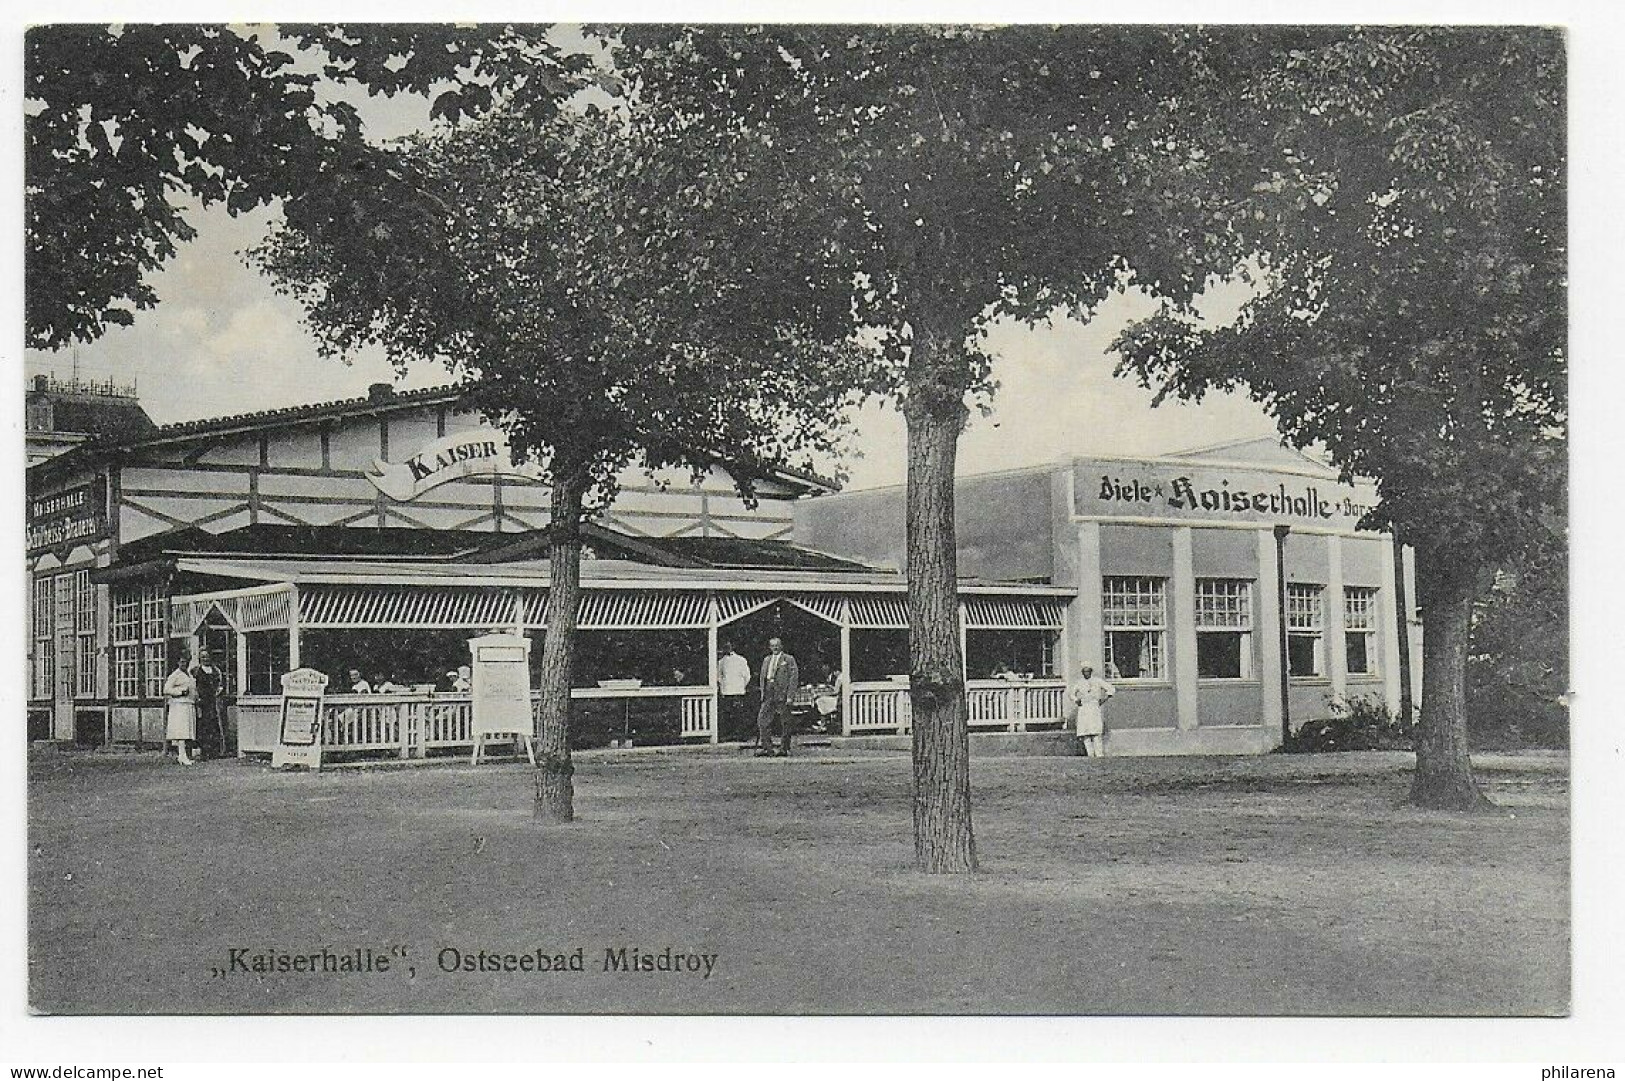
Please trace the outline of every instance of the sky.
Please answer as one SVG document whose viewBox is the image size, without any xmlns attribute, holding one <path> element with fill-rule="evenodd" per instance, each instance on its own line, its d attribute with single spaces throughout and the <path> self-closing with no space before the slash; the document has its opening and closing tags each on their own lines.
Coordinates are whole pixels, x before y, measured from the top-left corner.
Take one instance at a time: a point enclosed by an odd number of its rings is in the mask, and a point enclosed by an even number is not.
<svg viewBox="0 0 1625 1081">
<path fill-rule="evenodd" d="M 134 384 L 149 415 L 159 424 L 359 396 L 374 382 L 391 382 L 403 390 L 446 382 L 444 370 L 429 364 L 399 376 L 377 351 L 360 354 L 347 363 L 318 355 L 314 339 L 302 326 L 299 303 L 277 294 L 270 281 L 248 266 L 240 253 L 261 240 L 277 211 L 268 208 L 234 219 L 221 208 L 193 208 L 188 216 L 199 235 L 150 278 L 160 300 L 156 308 L 136 313 L 135 326 L 113 328 L 96 342 L 50 352 L 26 350 L 25 371 Z M 993 375 L 1000 385 L 989 415 L 975 414 L 960 444 L 959 469 L 966 474 L 1036 464 L 1079 453 L 1151 454 L 1273 433 L 1276 427 L 1260 409 L 1238 396 L 1213 395 L 1199 406 L 1171 403 L 1152 409 L 1152 393 L 1114 376 L 1108 344 L 1125 325 L 1154 311 L 1154 302 L 1140 293 L 1111 297 L 1086 324 L 1063 316 L 1046 325 L 998 324 L 991 329 L 987 345 L 996 359 Z M 903 482 L 905 433 L 901 415 L 891 406 L 876 401 L 854 412 L 853 454 L 823 470 L 844 472 L 849 490 Z M 390 102 L 353 93 L 342 94 L 363 112 L 371 138 L 386 140 L 427 123 L 426 102 L 404 98 Z"/>
<path fill-rule="evenodd" d="M 363 395 L 371 382 L 392 382 L 404 389 L 446 382 L 445 370 L 428 364 L 399 377 L 378 352 L 365 352 L 348 363 L 318 355 L 314 339 L 302 325 L 299 303 L 281 295 L 237 254 L 260 239 L 272 217 L 268 210 L 235 219 L 213 210 L 193 216 L 200 234 L 152 279 L 160 299 L 156 308 L 137 313 L 135 326 L 114 329 L 93 344 L 52 352 L 28 351 L 26 372 L 71 375 L 135 384 L 144 407 L 158 424 Z M 987 345 L 996 358 L 993 376 L 1000 384 L 989 416 L 974 414 L 960 446 L 960 471 L 979 472 L 1047 462 L 1070 453 L 1148 454 L 1270 433 L 1275 426 L 1253 403 L 1235 396 L 1215 395 L 1199 406 L 1171 402 L 1153 410 L 1151 393 L 1114 374 L 1108 343 L 1127 322 L 1154 311 L 1154 303 L 1139 293 L 1111 298 L 1088 324 L 1064 317 L 1034 328 L 1001 322 L 990 331 Z M 873 402 L 855 414 L 857 456 L 845 461 L 849 489 L 903 482 L 904 427 L 900 414 L 888 405 Z"/>
</svg>

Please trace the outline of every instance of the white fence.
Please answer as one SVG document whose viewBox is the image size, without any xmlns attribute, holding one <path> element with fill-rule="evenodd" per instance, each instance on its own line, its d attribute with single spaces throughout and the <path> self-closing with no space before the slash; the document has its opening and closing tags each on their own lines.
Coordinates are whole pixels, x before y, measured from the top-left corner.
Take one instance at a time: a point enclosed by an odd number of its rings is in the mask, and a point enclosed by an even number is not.
<svg viewBox="0 0 1625 1081">
<path fill-rule="evenodd" d="M 1058 680 L 1007 681 L 969 681 L 966 688 L 969 728 L 1018 732 L 1034 725 L 1046 725 L 1064 722 L 1065 683 Z M 911 712 L 908 684 L 893 681 L 852 684 L 846 730 L 849 734 L 872 733 L 907 733 L 911 731 Z"/>
<path fill-rule="evenodd" d="M 326 750 L 392 752 L 402 758 L 422 758 L 431 750 L 472 749 L 472 705 L 468 694 L 334 695 L 323 700 L 323 737 Z M 1013 682 L 977 680 L 967 683 L 968 724 L 972 730 L 1022 732 L 1030 727 L 1065 722 L 1065 684 L 1057 679 Z M 843 734 L 909 733 L 913 724 L 908 684 L 894 681 L 854 683 L 849 690 Z M 625 689 L 585 688 L 571 692 L 574 700 L 625 700 L 652 698 L 678 698 L 679 731 L 682 741 L 713 740 L 716 734 L 715 703 L 708 688 L 691 686 Z M 269 753 L 275 746 L 281 698 L 273 696 L 244 696 L 236 702 L 239 750 Z"/>
<path fill-rule="evenodd" d="M 331 752 L 369 751 L 392 752 L 400 758 L 424 758 L 430 750 L 473 749 L 472 703 L 468 694 L 333 695 L 323 699 L 323 750 Z M 572 693 L 572 699 L 678 698 L 681 736 L 685 740 L 708 740 L 715 734 L 715 719 L 710 692 L 707 688 L 682 687 L 674 688 L 643 688 L 611 691 L 598 688 L 578 689 Z M 269 753 L 275 748 L 281 700 L 278 696 L 242 696 L 235 705 L 240 753 Z M 540 705 L 533 697 L 533 712 Z"/>
</svg>

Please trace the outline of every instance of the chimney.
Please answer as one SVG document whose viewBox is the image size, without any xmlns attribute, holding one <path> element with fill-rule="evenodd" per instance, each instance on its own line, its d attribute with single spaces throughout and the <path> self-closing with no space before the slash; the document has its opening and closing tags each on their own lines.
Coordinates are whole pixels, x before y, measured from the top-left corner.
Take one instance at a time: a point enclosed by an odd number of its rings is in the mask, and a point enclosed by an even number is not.
<svg viewBox="0 0 1625 1081">
<path fill-rule="evenodd" d="M 395 391 L 391 383 L 382 382 L 369 385 L 367 397 L 369 402 L 376 403 L 388 401 L 394 397 Z"/>
</svg>

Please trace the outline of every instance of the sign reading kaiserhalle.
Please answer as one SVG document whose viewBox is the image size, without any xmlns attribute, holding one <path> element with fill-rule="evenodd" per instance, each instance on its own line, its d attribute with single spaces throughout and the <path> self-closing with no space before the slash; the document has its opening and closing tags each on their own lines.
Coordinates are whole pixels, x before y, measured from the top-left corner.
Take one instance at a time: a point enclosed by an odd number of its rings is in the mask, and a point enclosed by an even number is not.
<svg viewBox="0 0 1625 1081">
<path fill-rule="evenodd" d="M 1162 519 L 1224 519 L 1350 529 L 1378 502 L 1375 487 L 1367 484 L 1348 485 L 1315 476 L 1284 480 L 1282 474 L 1235 467 L 1106 459 L 1080 459 L 1075 462 L 1074 512 L 1084 517 L 1140 517 Z"/>
<path fill-rule="evenodd" d="M 481 428 L 436 439 L 399 462 L 387 462 L 376 457 L 367 478 L 383 493 L 400 502 L 413 501 L 429 490 L 454 480 L 477 476 L 510 476 L 532 480 L 539 479 L 539 471 L 531 465 L 514 465 L 506 433 L 494 428 Z"/>
<path fill-rule="evenodd" d="M 37 551 L 72 542 L 96 539 L 106 534 L 105 494 L 101 483 L 91 483 L 48 494 L 30 498 L 28 506 L 27 545 L 30 551 Z"/>
</svg>

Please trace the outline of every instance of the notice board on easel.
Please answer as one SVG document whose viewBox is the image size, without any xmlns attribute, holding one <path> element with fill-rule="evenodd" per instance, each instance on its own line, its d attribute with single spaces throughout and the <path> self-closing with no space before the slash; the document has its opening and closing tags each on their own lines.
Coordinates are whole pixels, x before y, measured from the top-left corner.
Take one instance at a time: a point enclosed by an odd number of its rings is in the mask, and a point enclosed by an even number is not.
<svg viewBox="0 0 1625 1081">
<path fill-rule="evenodd" d="M 322 753 L 322 702 L 328 680 L 325 674 L 309 668 L 301 668 L 280 676 L 283 692 L 279 718 L 277 740 L 273 751 L 272 768 L 300 766 L 320 770 Z"/>
<path fill-rule="evenodd" d="M 476 742 L 486 736 L 528 736 L 532 730 L 529 666 L 530 642 L 525 636 L 511 634 L 492 634 L 469 640 L 473 666 L 472 695 L 472 730 Z"/>
</svg>

